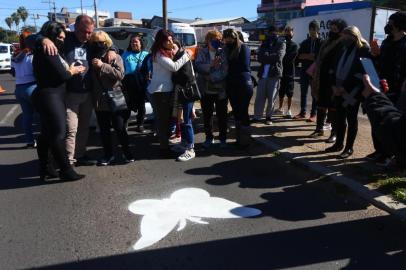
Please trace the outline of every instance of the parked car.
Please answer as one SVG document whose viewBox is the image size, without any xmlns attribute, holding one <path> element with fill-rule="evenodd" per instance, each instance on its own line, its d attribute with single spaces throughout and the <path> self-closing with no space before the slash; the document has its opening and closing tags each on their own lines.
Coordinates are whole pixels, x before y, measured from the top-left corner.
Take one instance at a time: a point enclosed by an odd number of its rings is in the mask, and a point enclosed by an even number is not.
<svg viewBox="0 0 406 270">
<path fill-rule="evenodd" d="M 11 71 L 11 63 L 12 49 L 11 44 L 4 43 L 0 43 L 0 71 Z"/>
<path fill-rule="evenodd" d="M 151 29 L 142 28 L 127 26 L 121 26 L 119 27 L 105 27 L 97 28 L 96 31 L 98 30 L 106 32 L 112 40 L 114 45 L 119 49 L 120 55 L 127 49 L 130 39 L 133 34 L 141 35 L 145 46 L 145 50 L 149 51 L 153 43 L 153 30 Z M 150 102 L 146 102 L 146 120 L 153 120 L 153 111 Z M 97 123 L 95 114 L 93 113 L 91 118 L 90 127 L 96 127 Z M 137 113 L 132 112 L 130 117 L 129 122 L 135 122 Z"/>
</svg>

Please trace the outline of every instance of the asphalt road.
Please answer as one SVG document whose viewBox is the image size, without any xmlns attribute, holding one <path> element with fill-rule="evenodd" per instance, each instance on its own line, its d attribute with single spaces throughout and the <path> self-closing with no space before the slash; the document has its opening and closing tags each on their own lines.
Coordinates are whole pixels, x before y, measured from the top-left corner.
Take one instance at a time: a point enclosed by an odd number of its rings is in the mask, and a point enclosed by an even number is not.
<svg viewBox="0 0 406 270">
<path fill-rule="evenodd" d="M 196 159 L 181 164 L 171 159 L 159 159 L 158 147 L 153 136 L 136 134 L 130 127 L 132 148 L 138 160 L 133 164 L 104 167 L 79 167 L 78 171 L 87 175 L 85 179 L 75 182 L 64 182 L 54 181 L 46 184 L 39 181 L 36 175 L 37 165 L 35 150 L 24 149 L 20 125 L 21 115 L 13 95 L 13 81 L 8 75 L 0 74 L 0 84 L 9 91 L 0 96 L 0 269 L 23 269 L 28 268 L 51 269 L 404 269 L 406 264 L 406 248 L 405 226 L 385 213 L 356 198 L 341 187 L 300 168 L 291 165 L 289 161 L 272 154 L 263 146 L 256 144 L 247 150 L 214 148 L 209 151 L 198 150 Z M 184 230 L 177 231 L 178 224 L 163 239 L 144 249 L 135 251 L 132 247 L 141 236 L 140 227 L 143 216 L 133 214 L 127 209 L 131 203 L 143 199 L 168 199 L 173 192 L 184 188 L 197 188 L 205 190 L 213 197 L 219 197 L 249 207 L 261 210 L 261 215 L 249 218 L 201 218 L 209 224 L 201 224 L 187 220 Z M 102 155 L 97 134 L 92 132 L 89 153 L 94 159 Z M 161 214 L 155 222 L 164 224 L 168 216 Z M 203 208 L 197 208 L 194 217 L 199 217 Z M 189 206 L 193 208 L 195 197 L 191 198 Z M 196 141 L 201 142 L 203 137 L 199 134 Z"/>
</svg>

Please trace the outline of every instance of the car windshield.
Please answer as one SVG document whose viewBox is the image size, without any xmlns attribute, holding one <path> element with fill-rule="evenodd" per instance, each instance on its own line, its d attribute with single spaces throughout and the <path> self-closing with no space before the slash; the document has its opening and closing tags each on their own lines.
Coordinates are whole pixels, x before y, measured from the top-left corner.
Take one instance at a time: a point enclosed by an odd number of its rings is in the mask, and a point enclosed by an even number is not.
<svg viewBox="0 0 406 270">
<path fill-rule="evenodd" d="M 112 40 L 114 45 L 119 49 L 119 53 L 122 54 L 127 48 L 129 44 L 131 36 L 134 35 L 138 35 L 142 36 L 145 51 L 149 51 L 149 50 L 153 43 L 152 36 L 150 32 L 142 31 L 138 31 L 135 29 L 116 29 L 112 28 L 110 29 L 104 28 L 100 29 L 108 33 Z"/>
<path fill-rule="evenodd" d="M 7 53 L 8 53 L 8 46 L 1 46 L 0 44 L 0 53 L 4 54 Z"/>
<path fill-rule="evenodd" d="M 183 33 L 175 33 L 175 37 L 180 41 L 183 46 L 194 46 L 196 43 L 195 38 L 193 34 Z"/>
</svg>

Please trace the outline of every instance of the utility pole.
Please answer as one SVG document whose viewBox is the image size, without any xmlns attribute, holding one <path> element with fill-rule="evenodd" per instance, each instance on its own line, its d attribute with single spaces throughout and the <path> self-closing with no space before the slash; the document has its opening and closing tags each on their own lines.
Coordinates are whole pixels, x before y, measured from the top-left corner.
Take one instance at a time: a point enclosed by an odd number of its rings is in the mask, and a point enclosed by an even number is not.
<svg viewBox="0 0 406 270">
<path fill-rule="evenodd" d="M 167 10 L 167 0 L 162 0 L 163 2 L 162 1 L 163 13 L 163 27 L 166 31 L 168 28 L 168 20 L 167 13 L 168 15 Z"/>
<path fill-rule="evenodd" d="M 48 18 L 51 20 L 56 21 L 56 10 L 55 1 L 53 0 L 49 0 L 47 1 L 42 1 L 42 3 L 48 3 L 50 8 L 51 4 L 53 5 L 53 20 L 52 18 Z"/>
<path fill-rule="evenodd" d="M 273 0 L 273 25 L 275 28 L 276 24 L 276 0 Z"/>
<path fill-rule="evenodd" d="M 96 0 L 94 0 L 94 4 L 95 16 L 96 28 L 100 27 L 99 26 L 99 20 L 97 10 Z"/>
<path fill-rule="evenodd" d="M 39 15 L 37 14 L 32 14 L 32 19 L 34 22 L 35 31 L 37 31 L 37 25 L 36 20 L 40 19 L 39 18 Z"/>
<path fill-rule="evenodd" d="M 81 2 L 81 13 L 83 16 L 83 0 L 79 1 Z"/>
</svg>

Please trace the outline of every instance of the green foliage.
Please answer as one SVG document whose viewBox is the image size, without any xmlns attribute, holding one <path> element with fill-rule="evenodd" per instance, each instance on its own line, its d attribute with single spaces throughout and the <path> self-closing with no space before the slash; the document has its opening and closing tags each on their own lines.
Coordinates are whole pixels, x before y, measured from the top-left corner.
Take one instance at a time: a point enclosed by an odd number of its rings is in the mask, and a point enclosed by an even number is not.
<svg viewBox="0 0 406 270">
<path fill-rule="evenodd" d="M 11 30 L 11 28 L 13 23 L 13 19 L 11 17 L 7 17 L 5 20 L 6 23 L 10 30 Z"/>
<path fill-rule="evenodd" d="M 25 26 L 25 22 L 28 17 L 28 15 L 29 15 L 27 10 L 24 6 L 20 6 L 17 10 L 17 13 L 23 22 Z"/>
<path fill-rule="evenodd" d="M 20 23 L 20 19 L 21 19 L 18 13 L 16 12 L 15 12 L 11 14 L 11 17 L 13 21 L 16 26 L 16 27 L 18 31 L 18 27 Z"/>
<path fill-rule="evenodd" d="M 37 32 L 37 28 L 36 30 L 35 26 L 29 25 L 25 26 L 24 25 L 21 29 L 21 32 L 27 31 L 32 33 L 36 33 Z"/>
<path fill-rule="evenodd" d="M 7 30 L 1 27 L 0 28 L 0 42 L 7 43 L 14 43 L 19 41 L 17 33 L 14 31 Z"/>
<path fill-rule="evenodd" d="M 384 180 L 382 180 L 378 182 L 379 188 L 381 190 L 392 195 L 395 199 L 401 202 L 406 203 L 406 177 L 391 177 L 393 178 L 388 178 Z"/>
</svg>

